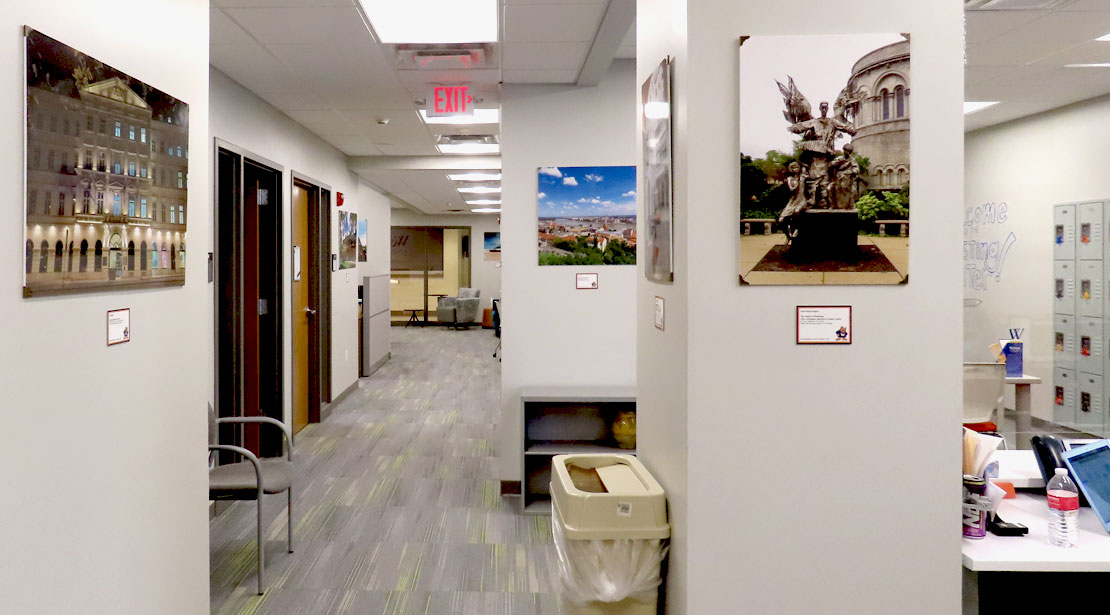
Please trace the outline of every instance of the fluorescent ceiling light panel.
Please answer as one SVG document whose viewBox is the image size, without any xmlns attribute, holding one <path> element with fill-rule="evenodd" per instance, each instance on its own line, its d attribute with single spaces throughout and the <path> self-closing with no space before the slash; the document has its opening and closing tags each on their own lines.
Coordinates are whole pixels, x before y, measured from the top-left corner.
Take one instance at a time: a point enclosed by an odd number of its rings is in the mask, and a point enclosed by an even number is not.
<svg viewBox="0 0 1110 615">
<path fill-rule="evenodd" d="M 472 172 L 473 173 L 447 174 L 448 180 L 457 181 L 477 182 L 480 181 L 501 181 L 501 173 L 497 172 L 490 173 Z"/>
<path fill-rule="evenodd" d="M 1065 67 L 1070 68 L 1110 68 L 1110 63 L 1078 63 L 1074 64 L 1066 64 Z"/>
<path fill-rule="evenodd" d="M 999 101 L 965 101 L 963 109 L 965 115 L 971 114 L 993 106 L 999 104 Z"/>
<path fill-rule="evenodd" d="M 458 116 L 450 116 L 428 117 L 426 109 L 420 109 L 419 113 L 423 121 L 427 124 L 432 125 L 437 124 L 460 125 L 489 124 L 495 124 L 499 123 L 499 109 L 474 109 L 473 116 L 460 115 Z"/>
<path fill-rule="evenodd" d="M 1109 33 L 1095 39 L 1095 41 L 1104 42 L 1110 42 L 1110 33 Z"/>
<path fill-rule="evenodd" d="M 471 211 L 473 213 L 498 213 L 502 212 L 500 208 L 472 208 Z"/>
<path fill-rule="evenodd" d="M 486 194 L 501 193 L 501 187 L 492 187 L 474 186 L 472 187 L 462 187 L 458 188 L 458 193 L 481 194 Z"/>
<path fill-rule="evenodd" d="M 439 151 L 444 154 L 493 154 L 500 153 L 500 148 L 499 144 L 493 143 L 467 143 L 449 144 L 436 144 Z"/>
<path fill-rule="evenodd" d="M 498 40 L 497 0 L 359 0 L 364 12 L 381 42 L 388 44 L 406 44 L 492 43 Z"/>
<path fill-rule="evenodd" d="M 470 200 L 465 202 L 469 205 L 501 205 L 501 199 L 478 199 L 476 200 Z"/>
</svg>

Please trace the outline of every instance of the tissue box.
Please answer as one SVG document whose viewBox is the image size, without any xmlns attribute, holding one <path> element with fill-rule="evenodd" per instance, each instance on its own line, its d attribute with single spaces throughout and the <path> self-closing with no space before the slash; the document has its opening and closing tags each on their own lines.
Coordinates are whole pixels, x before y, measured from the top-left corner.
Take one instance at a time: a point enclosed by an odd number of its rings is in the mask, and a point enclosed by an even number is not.
<svg viewBox="0 0 1110 615">
<path fill-rule="evenodd" d="M 1023 368 L 1023 342 L 1019 340 L 1007 340 L 1002 342 L 1002 349 L 1005 360 L 1005 373 L 1006 377 L 1020 377 L 1024 375 Z"/>
</svg>

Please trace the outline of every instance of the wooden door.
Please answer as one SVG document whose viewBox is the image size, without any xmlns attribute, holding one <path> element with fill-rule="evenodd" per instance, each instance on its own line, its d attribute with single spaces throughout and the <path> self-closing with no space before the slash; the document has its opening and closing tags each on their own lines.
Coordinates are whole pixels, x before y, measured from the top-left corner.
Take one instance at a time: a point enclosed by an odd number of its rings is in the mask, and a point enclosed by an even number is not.
<svg viewBox="0 0 1110 615">
<path fill-rule="evenodd" d="M 310 204 L 309 189 L 295 182 L 292 192 L 292 241 L 293 245 L 292 280 L 292 308 L 291 312 L 292 328 L 292 419 L 294 433 L 307 425 L 309 421 L 309 380 L 310 358 L 309 337 L 310 301 L 309 266 L 309 212 Z"/>
</svg>

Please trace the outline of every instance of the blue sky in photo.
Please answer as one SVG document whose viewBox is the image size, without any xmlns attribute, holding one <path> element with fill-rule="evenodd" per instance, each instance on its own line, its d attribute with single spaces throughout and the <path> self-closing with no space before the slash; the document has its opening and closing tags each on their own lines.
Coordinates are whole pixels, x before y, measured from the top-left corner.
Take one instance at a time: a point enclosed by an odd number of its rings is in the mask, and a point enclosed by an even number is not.
<svg viewBox="0 0 1110 615">
<path fill-rule="evenodd" d="M 636 215 L 636 174 L 634 166 L 597 166 L 593 167 L 543 167 L 538 170 L 538 216 L 542 218 L 564 217 Z"/>
</svg>

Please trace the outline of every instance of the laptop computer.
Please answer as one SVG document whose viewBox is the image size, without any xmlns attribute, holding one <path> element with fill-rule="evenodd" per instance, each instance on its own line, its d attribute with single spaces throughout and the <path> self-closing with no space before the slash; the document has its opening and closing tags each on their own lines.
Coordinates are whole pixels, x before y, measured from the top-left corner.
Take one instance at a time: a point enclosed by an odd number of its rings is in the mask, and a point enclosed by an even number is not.
<svg viewBox="0 0 1110 615">
<path fill-rule="evenodd" d="M 1110 441 L 1104 439 L 1063 452 L 1064 461 L 1083 494 L 1106 530 L 1110 533 Z"/>
</svg>

